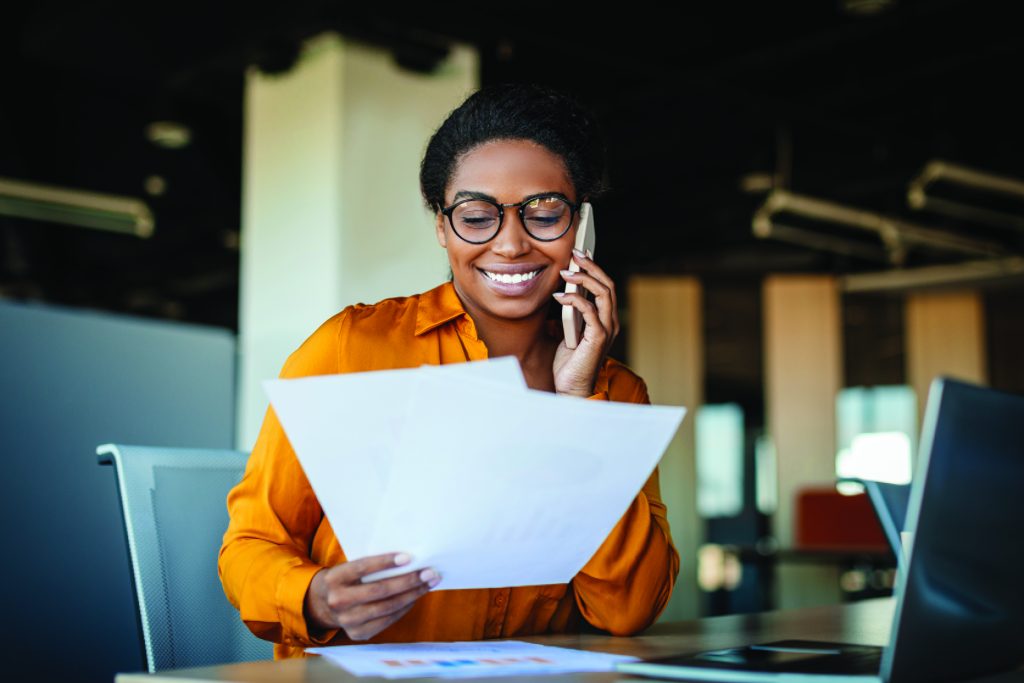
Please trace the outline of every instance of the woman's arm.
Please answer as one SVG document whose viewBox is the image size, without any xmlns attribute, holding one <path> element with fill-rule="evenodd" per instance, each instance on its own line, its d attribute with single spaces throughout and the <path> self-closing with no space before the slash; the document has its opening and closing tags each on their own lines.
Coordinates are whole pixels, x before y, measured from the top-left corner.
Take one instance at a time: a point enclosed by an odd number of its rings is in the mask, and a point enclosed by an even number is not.
<svg viewBox="0 0 1024 683">
<path fill-rule="evenodd" d="M 308 631 L 303 608 L 305 595 L 313 576 L 323 568 L 310 559 L 310 550 L 314 536 L 324 515 L 272 409 L 269 408 L 242 480 L 229 494 L 227 502 L 230 519 L 219 556 L 218 570 L 227 598 L 239 609 L 242 620 L 255 635 L 268 640 L 295 646 L 308 646 L 327 642 L 337 631 L 322 632 L 317 639 Z"/>
<path fill-rule="evenodd" d="M 672 542 L 664 504 L 660 496 L 658 472 L 656 468 L 636 498 L 592 558 L 572 580 L 577 604 L 584 618 L 592 625 L 616 635 L 632 635 L 648 627 L 663 610 L 671 594 L 679 569 L 679 556 Z M 646 387 L 635 375 L 627 371 L 617 373 L 618 379 L 613 378 L 608 391 L 597 394 L 593 398 L 649 403 Z M 628 382 L 630 386 L 619 388 Z"/>
<path fill-rule="evenodd" d="M 294 646 L 308 646 L 325 642 L 336 634 L 336 630 L 313 635 L 308 631 L 304 614 L 304 598 L 313 576 L 323 568 L 310 558 L 313 539 L 323 519 L 323 512 L 273 409 L 268 408 L 241 482 L 232 489 L 227 499 L 230 520 L 219 555 L 218 570 L 227 598 L 239 609 L 241 617 L 252 632 L 262 638 Z M 282 379 L 338 372 L 339 333 L 346 315 L 344 311 L 325 322 L 288 358 L 280 374 Z"/>
<path fill-rule="evenodd" d="M 409 558 L 392 553 L 325 567 L 311 559 L 313 541 L 324 520 L 323 512 L 273 409 L 268 410 L 241 482 L 228 495 L 230 522 L 220 552 L 218 570 L 226 594 L 252 632 L 262 638 L 292 646 L 304 647 L 323 644 L 342 636 L 354 641 L 370 638 L 406 614 L 417 599 L 439 583 L 439 577 L 429 568 L 366 584 L 360 582 L 364 575 L 406 563 Z M 280 377 L 291 378 L 340 372 L 339 356 L 343 345 L 350 340 L 351 307 L 321 326 L 287 361 Z"/>
</svg>

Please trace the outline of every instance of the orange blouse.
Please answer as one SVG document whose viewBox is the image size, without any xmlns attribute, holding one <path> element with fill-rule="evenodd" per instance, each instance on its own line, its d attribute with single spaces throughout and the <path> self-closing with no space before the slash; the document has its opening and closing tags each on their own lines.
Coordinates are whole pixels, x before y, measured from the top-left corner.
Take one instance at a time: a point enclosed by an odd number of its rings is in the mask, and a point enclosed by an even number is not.
<svg viewBox="0 0 1024 683">
<path fill-rule="evenodd" d="M 368 642 L 445 641 L 511 637 L 568 631 L 578 624 L 580 616 L 594 626 L 617 635 L 634 634 L 651 624 L 667 603 L 679 569 L 679 557 L 673 545 L 655 471 L 599 549 L 569 584 L 464 590 L 436 590 L 421 597 L 410 612 Z M 347 560 L 273 411 L 269 407 L 242 480 L 227 496 L 230 521 L 219 556 L 218 570 L 226 594 L 254 635 L 275 642 L 275 658 L 302 656 L 306 646 L 352 643 L 340 629 L 313 638 L 303 615 L 304 596 L 316 571 Z M 280 375 L 285 378 L 481 360 L 489 355 L 450 282 L 417 296 L 387 299 L 374 305 L 351 305 L 325 322 L 288 359 Z M 592 399 L 649 403 L 644 382 L 621 363 L 608 359 L 600 371 Z"/>
</svg>

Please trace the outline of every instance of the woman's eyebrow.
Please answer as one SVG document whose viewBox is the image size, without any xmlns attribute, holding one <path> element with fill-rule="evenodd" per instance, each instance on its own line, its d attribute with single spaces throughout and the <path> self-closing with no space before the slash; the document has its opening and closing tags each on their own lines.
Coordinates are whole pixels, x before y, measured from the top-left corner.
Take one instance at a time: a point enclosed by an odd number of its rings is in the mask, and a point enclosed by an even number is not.
<svg viewBox="0 0 1024 683">
<path fill-rule="evenodd" d="M 470 190 L 459 190 L 454 196 L 453 203 L 463 199 L 482 199 L 495 203 L 499 203 L 495 197 L 482 192 Z M 531 194 L 524 197 L 520 200 L 524 202 L 536 197 L 545 196 L 556 196 L 571 202 L 563 193 L 556 191 L 545 191 Z"/>
<path fill-rule="evenodd" d="M 485 193 L 477 191 L 467 190 L 461 190 L 455 193 L 454 201 L 458 201 L 466 198 L 487 200 L 498 204 L 497 199 Z"/>
</svg>

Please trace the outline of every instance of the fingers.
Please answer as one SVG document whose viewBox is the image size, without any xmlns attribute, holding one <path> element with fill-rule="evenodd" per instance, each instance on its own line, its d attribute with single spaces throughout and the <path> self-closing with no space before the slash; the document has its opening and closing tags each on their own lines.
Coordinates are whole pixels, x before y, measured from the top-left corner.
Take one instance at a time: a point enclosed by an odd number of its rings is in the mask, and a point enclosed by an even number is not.
<svg viewBox="0 0 1024 683">
<path fill-rule="evenodd" d="M 430 590 L 430 585 L 426 583 L 420 583 L 409 589 L 385 599 L 358 605 L 344 612 L 339 619 L 339 624 L 351 638 L 359 640 L 361 635 L 365 638 L 371 637 L 388 626 L 410 610 L 414 604 L 419 598 Z"/>
<path fill-rule="evenodd" d="M 413 602 L 397 612 L 345 629 L 345 631 L 349 638 L 356 641 L 366 640 L 379 633 L 400 619 L 411 610 L 415 603 Z"/>
<path fill-rule="evenodd" d="M 596 345 L 599 356 L 609 339 L 609 329 L 600 318 L 597 307 L 594 302 L 587 299 L 583 294 L 577 293 L 568 294 L 556 291 L 555 296 L 561 305 L 570 305 L 581 313 L 585 322 L 584 335 L 584 340 Z"/>
<path fill-rule="evenodd" d="M 579 265 L 585 273 L 602 284 L 603 290 L 607 292 L 607 298 L 597 297 L 597 291 L 595 295 L 600 311 L 603 304 L 607 304 L 607 316 L 603 310 L 601 318 L 610 322 L 608 328 L 613 339 L 618 336 L 620 329 L 618 317 L 617 298 L 614 282 L 610 276 L 593 261 L 593 255 L 589 251 L 585 254 L 573 249 L 573 259 Z"/>
<path fill-rule="evenodd" d="M 384 600 L 396 595 L 424 585 L 428 590 L 438 584 L 441 579 L 433 569 L 424 569 L 376 581 L 358 584 L 352 587 L 349 593 L 353 602 L 358 603 L 366 603 Z"/>
<path fill-rule="evenodd" d="M 441 578 L 436 571 L 430 568 L 405 573 L 364 584 L 361 579 L 367 575 L 386 569 L 407 564 L 411 558 L 403 554 L 386 554 L 363 558 L 338 565 L 323 573 L 322 611 L 318 612 L 319 622 L 342 628 L 352 639 L 363 640 L 371 637 L 398 619 L 411 608 L 417 599 L 439 584 Z"/>
<path fill-rule="evenodd" d="M 614 283 L 608 275 L 594 263 L 592 259 L 575 250 L 573 250 L 573 257 L 583 270 L 575 273 L 565 269 L 561 272 L 563 279 L 584 288 L 594 295 L 594 304 L 596 305 L 600 322 L 608 334 L 607 343 L 609 344 L 619 334 L 619 324 Z M 568 298 L 559 297 L 558 300 L 564 304 L 569 304 Z"/>
<path fill-rule="evenodd" d="M 351 584 L 359 582 L 364 576 L 395 567 L 407 564 L 411 561 L 411 557 L 405 553 L 388 553 L 379 555 L 365 557 L 341 564 L 332 569 L 332 575 L 330 579 L 333 584 L 336 580 L 342 583 Z"/>
</svg>

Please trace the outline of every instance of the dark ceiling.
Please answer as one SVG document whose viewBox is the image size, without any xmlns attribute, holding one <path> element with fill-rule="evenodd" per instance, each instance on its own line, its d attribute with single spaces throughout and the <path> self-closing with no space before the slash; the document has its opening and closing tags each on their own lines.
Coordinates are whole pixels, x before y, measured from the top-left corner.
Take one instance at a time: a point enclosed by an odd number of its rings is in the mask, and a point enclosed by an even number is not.
<svg viewBox="0 0 1024 683">
<path fill-rule="evenodd" d="M 765 196 L 740 189 L 743 177 L 765 173 L 795 192 L 971 233 L 983 228 L 910 212 L 906 200 L 907 183 L 929 159 L 940 158 L 1001 174 L 1024 177 L 1020 95 L 1024 48 L 1012 2 L 930 0 L 713 3 L 610 10 L 583 15 L 565 10 L 481 12 L 478 5 L 417 4 L 415 8 L 297 0 L 261 10 L 211 3 L 113 5 L 44 1 L 7 8 L 0 29 L 0 177 L 145 198 L 156 216 L 157 232 L 150 240 L 0 216 L 0 295 L 236 327 L 243 73 L 253 63 L 270 72 L 288 69 L 302 40 L 325 30 L 386 46 L 406 68 L 429 71 L 453 41 L 473 43 L 481 49 L 482 81 L 541 81 L 572 91 L 597 111 L 607 131 L 612 191 L 599 205 L 603 261 L 617 279 L 634 272 L 688 272 L 723 281 L 753 281 L 772 271 L 856 272 L 879 268 L 879 264 L 799 246 L 754 239 L 750 218 Z M 183 149 L 159 149 L 143 135 L 148 122 L 178 120 L 192 129 L 192 143 Z M 1016 253 L 1024 252 L 1024 234 L 985 234 Z M 165 180 L 166 192 L 148 196 L 144 181 L 152 175 Z M 940 262 L 949 255 L 913 254 L 909 264 Z"/>
</svg>

